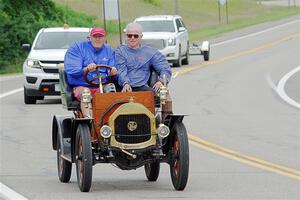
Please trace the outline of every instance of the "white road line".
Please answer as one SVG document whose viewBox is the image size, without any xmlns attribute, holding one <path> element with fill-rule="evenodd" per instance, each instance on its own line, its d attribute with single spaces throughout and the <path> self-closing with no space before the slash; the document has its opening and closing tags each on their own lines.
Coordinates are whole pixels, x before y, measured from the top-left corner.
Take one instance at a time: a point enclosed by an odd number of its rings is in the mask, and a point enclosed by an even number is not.
<svg viewBox="0 0 300 200">
<path fill-rule="evenodd" d="M 212 47 L 221 45 L 232 42 L 243 39 L 248 37 L 252 37 L 263 33 L 271 31 L 275 29 L 281 28 L 288 25 L 295 23 L 299 23 L 300 21 L 298 18 L 297 20 L 296 20 L 282 24 L 266 29 L 258 32 L 253 33 L 238 37 L 228 40 L 217 43 L 211 44 L 210 46 Z"/>
<path fill-rule="evenodd" d="M 5 199 L 12 200 L 28 200 L 28 199 L 16 192 L 0 182 L 0 193 Z"/>
<path fill-rule="evenodd" d="M 286 94 L 285 89 L 285 85 L 288 79 L 292 76 L 299 71 L 300 71 L 300 66 L 298 66 L 286 74 L 282 77 L 277 85 L 277 86 L 274 84 L 269 75 L 267 75 L 267 81 L 271 87 L 271 88 L 275 90 L 278 95 L 286 102 L 291 105 L 300 109 L 300 103 L 299 103 L 292 99 Z"/>
<path fill-rule="evenodd" d="M 1 94 L 0 95 L 0 99 L 4 98 L 5 97 L 9 96 L 16 93 L 23 91 L 23 88 L 17 88 L 19 89 L 15 89 L 5 93 Z"/>
</svg>

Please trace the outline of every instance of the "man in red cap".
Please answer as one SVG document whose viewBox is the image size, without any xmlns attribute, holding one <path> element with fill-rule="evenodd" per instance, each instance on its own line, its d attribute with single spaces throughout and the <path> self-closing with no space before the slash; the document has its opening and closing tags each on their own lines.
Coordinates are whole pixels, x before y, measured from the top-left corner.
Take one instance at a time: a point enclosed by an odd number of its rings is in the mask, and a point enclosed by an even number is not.
<svg viewBox="0 0 300 200">
<path fill-rule="evenodd" d="M 99 92 L 99 87 L 92 86 L 84 80 L 84 71 L 91 71 L 95 70 L 96 65 L 106 65 L 112 67 L 110 72 L 104 68 L 99 68 L 100 73 L 103 75 L 116 75 L 117 71 L 115 67 L 114 51 L 109 45 L 105 44 L 106 36 L 106 31 L 102 28 L 92 28 L 89 35 L 86 40 L 81 41 L 76 43 L 70 47 L 66 53 L 64 60 L 64 67 L 67 74 L 68 83 L 73 87 L 73 92 L 76 99 L 80 101 L 82 96 L 83 91 L 88 92 L 92 94 Z M 86 108 L 86 106 L 81 104 L 81 109 L 85 117 L 91 117 L 91 108 Z M 88 73 L 88 79 L 91 80 L 95 76 L 96 72 Z"/>
</svg>

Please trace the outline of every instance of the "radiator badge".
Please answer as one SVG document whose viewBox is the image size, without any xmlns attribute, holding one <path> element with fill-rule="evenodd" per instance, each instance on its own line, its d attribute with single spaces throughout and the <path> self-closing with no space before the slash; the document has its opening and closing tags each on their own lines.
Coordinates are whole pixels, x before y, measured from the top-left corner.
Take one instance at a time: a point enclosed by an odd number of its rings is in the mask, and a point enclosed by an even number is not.
<svg viewBox="0 0 300 200">
<path fill-rule="evenodd" d="M 137 129 L 137 122 L 133 121 L 129 121 L 127 125 L 128 130 L 133 131 Z"/>
</svg>

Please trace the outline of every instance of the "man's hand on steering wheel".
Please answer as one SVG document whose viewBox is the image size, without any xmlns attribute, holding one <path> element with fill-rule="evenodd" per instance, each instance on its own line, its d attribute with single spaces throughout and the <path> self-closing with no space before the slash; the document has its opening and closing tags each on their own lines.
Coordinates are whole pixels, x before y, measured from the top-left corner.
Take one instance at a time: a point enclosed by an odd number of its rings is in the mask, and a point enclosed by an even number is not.
<svg viewBox="0 0 300 200">
<path fill-rule="evenodd" d="M 111 67 L 110 74 L 113 76 L 117 74 L 117 69 L 115 67 Z"/>
<path fill-rule="evenodd" d="M 95 70 L 97 65 L 94 63 L 92 63 L 85 67 L 86 69 L 84 70 L 90 71 Z"/>
<path fill-rule="evenodd" d="M 117 74 L 117 69 L 114 67 L 112 67 L 104 65 L 97 65 L 93 63 L 92 63 L 90 64 L 86 67 L 84 69 L 84 80 L 89 84 L 95 86 L 96 86 L 100 83 L 98 83 L 99 77 L 88 78 L 88 74 L 93 71 L 98 71 L 99 68 L 105 68 L 109 70 L 107 71 L 111 74 L 108 76 L 107 77 L 113 76 Z M 99 76 L 99 71 L 98 74 Z"/>
</svg>

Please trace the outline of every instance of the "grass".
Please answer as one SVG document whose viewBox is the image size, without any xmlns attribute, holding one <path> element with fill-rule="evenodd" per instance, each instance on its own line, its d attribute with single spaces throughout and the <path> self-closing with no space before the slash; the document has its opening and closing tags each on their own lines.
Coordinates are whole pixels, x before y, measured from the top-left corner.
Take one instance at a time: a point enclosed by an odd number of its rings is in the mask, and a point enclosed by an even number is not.
<svg viewBox="0 0 300 200">
<path fill-rule="evenodd" d="M 220 15 L 217 0 L 178 0 L 178 12 L 183 18 L 190 34 L 190 40 L 193 41 L 207 39 L 220 35 L 226 32 L 260 23 L 283 18 L 300 13 L 300 8 L 290 7 L 292 8 L 273 6 L 265 6 L 257 3 L 256 0 L 232 0 L 228 1 L 228 14 L 226 16 L 226 6 L 220 6 Z M 147 0 L 120 0 L 120 7 L 122 26 L 122 31 L 126 24 L 132 21 L 137 17 L 145 15 L 164 14 L 175 14 L 175 0 L 155 0 L 154 4 Z M 53 0 L 56 4 L 65 5 L 81 13 L 84 13 L 96 17 L 102 26 L 103 22 L 103 13 L 102 8 L 103 4 L 103 0 Z M 114 48 L 119 44 L 118 27 L 117 21 L 115 24 L 109 27 L 115 27 L 113 32 L 107 29 L 108 35 L 108 41 Z M 228 25 L 226 21 L 227 16 L 228 16 L 229 21 Z M 219 16 L 222 19 L 219 22 Z"/>
</svg>

